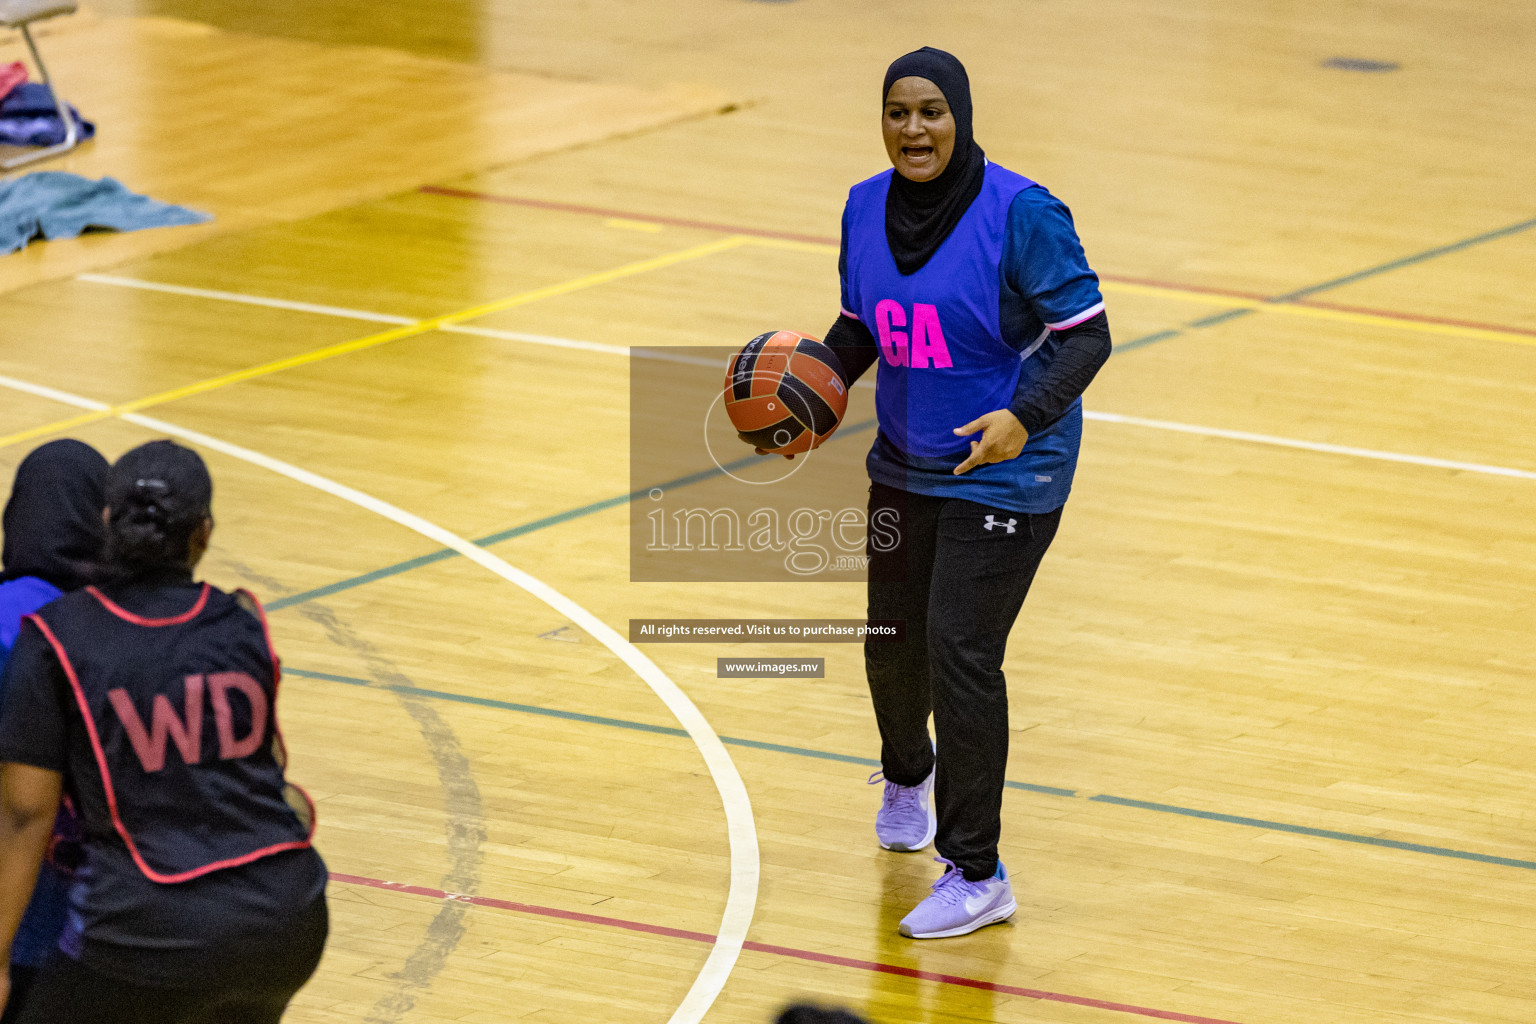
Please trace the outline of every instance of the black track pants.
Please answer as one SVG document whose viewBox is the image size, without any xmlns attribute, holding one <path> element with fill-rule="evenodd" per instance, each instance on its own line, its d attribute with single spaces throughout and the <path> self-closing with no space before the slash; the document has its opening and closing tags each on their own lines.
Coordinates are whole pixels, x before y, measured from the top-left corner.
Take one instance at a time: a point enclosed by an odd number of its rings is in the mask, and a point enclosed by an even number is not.
<svg viewBox="0 0 1536 1024">
<path fill-rule="evenodd" d="M 1038 567 L 1058 528 L 1062 509 L 1035 515 L 999 510 L 968 501 L 916 495 L 875 483 L 870 491 L 868 618 L 906 621 L 905 639 L 901 643 L 866 641 L 866 670 L 882 742 L 881 760 L 886 779 L 901 785 L 919 785 L 935 765 L 926 721 L 933 714 L 937 744 L 936 807 L 939 820 L 935 848 L 974 881 L 991 876 L 997 868 L 1001 802 L 1009 744 L 1007 691 L 1002 666 L 1007 640 Z"/>
<path fill-rule="evenodd" d="M 198 987 L 172 988 L 140 985 L 104 973 L 57 952 L 41 970 L 19 1013 L 19 1024 L 278 1024 L 290 1000 L 315 971 L 320 960 L 328 928 L 327 910 L 322 898 L 286 934 L 266 936 L 243 945 L 239 952 L 244 970 L 220 972 L 226 976 L 210 979 Z"/>
<path fill-rule="evenodd" d="M 36 968 L 17 965 L 13 963 L 10 967 L 10 977 L 11 985 L 9 998 L 4 1010 L 0 1015 L 0 1024 L 16 1024 L 20 1015 L 20 1009 L 32 987 L 37 972 Z"/>
</svg>

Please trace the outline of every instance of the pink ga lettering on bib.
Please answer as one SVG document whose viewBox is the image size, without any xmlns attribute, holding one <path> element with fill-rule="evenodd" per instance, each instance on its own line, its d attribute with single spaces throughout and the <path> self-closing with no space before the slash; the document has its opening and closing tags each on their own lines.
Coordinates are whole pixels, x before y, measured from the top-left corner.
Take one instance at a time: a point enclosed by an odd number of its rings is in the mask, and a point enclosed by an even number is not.
<svg viewBox="0 0 1536 1024">
<path fill-rule="evenodd" d="M 897 300 L 885 299 L 877 303 L 874 317 L 882 354 L 891 366 L 909 366 L 914 369 L 948 368 L 953 365 L 935 305 L 915 302 L 910 320 L 911 332 L 895 329 L 908 327 L 909 320 L 906 308 Z"/>
</svg>

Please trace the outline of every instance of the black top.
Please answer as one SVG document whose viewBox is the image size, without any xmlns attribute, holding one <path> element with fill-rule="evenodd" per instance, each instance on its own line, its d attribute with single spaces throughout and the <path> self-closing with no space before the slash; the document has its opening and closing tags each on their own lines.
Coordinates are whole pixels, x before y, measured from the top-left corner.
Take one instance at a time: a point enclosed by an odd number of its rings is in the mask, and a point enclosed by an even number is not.
<svg viewBox="0 0 1536 1024">
<path fill-rule="evenodd" d="M 283 934 L 323 897 L 327 876 L 323 861 L 313 849 L 284 852 L 174 885 L 155 884 L 138 869 L 109 820 L 100 820 L 102 782 L 83 721 L 58 658 L 34 624 L 24 625 L 6 668 L 5 703 L 0 712 L 0 762 L 28 764 L 63 774 L 67 791 L 80 807 L 88 862 L 71 892 L 71 923 L 61 944 L 95 970 L 142 984 L 174 988 L 202 986 L 237 979 L 253 968 L 241 958 L 247 942 Z M 174 616 L 191 608 L 201 591 L 187 576 L 178 581 L 158 580 L 159 585 L 123 584 L 102 589 L 113 602 L 134 614 L 154 618 Z"/>
</svg>

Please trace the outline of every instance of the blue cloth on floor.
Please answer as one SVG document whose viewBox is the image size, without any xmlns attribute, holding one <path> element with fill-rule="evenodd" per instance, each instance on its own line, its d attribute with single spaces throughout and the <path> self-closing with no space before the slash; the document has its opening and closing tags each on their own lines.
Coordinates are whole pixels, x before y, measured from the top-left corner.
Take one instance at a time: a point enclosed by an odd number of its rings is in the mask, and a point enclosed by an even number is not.
<svg viewBox="0 0 1536 1024">
<path fill-rule="evenodd" d="M 65 126 L 58 114 L 51 87 L 40 83 L 26 83 L 17 86 L 0 101 L 0 144 L 16 146 L 47 146 L 62 143 L 66 136 Z M 91 138 L 95 132 L 94 124 L 84 120 L 73 106 L 67 106 L 81 140 Z"/>
<path fill-rule="evenodd" d="M 72 238 L 91 228 L 125 231 L 154 227 L 199 224 L 213 219 L 211 215 L 165 203 L 134 193 L 110 176 L 97 182 L 68 172 L 43 171 L 0 182 L 0 256 L 20 250 L 36 237 L 50 239 Z"/>
</svg>

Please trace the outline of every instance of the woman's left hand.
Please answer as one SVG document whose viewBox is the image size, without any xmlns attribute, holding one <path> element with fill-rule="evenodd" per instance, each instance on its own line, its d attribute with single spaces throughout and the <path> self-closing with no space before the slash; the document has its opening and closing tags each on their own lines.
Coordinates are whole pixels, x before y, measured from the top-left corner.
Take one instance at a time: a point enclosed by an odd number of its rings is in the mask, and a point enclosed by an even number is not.
<svg viewBox="0 0 1536 1024">
<path fill-rule="evenodd" d="M 1009 409 L 999 409 L 988 413 L 953 431 L 959 437 L 982 431 L 982 439 L 971 441 L 971 454 L 953 470 L 955 475 L 961 475 L 978 465 L 1001 462 L 1015 458 L 1020 454 L 1028 439 L 1029 434 L 1014 414 Z"/>
</svg>

